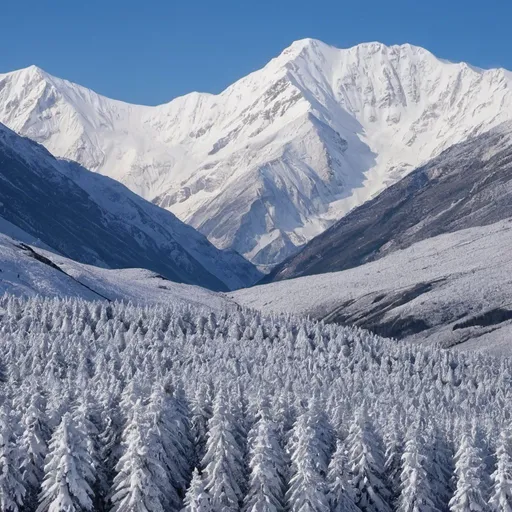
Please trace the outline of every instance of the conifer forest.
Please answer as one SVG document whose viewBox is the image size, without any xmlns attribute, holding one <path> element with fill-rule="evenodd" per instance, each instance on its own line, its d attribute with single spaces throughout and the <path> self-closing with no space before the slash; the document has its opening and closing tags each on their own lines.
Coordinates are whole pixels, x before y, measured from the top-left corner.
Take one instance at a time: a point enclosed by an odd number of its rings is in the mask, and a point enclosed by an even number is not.
<svg viewBox="0 0 512 512">
<path fill-rule="evenodd" d="M 79 299 L 17 298 L 7 295 L 0 299 L 1 376 L 0 439 L 0 509 L 4 511 L 221 512 L 377 512 L 510 511 L 512 502 L 512 447 L 510 431 L 512 366 L 508 360 L 384 340 L 362 330 L 287 316 L 267 316 L 248 310 L 215 314 L 197 307 L 146 306 L 118 303 L 87 302 Z"/>
</svg>

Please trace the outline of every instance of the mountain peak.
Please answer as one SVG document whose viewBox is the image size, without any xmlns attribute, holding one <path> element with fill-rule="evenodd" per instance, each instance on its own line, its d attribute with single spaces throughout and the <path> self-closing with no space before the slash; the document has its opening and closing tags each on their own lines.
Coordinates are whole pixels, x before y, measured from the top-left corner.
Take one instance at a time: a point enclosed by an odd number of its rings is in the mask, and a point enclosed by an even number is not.
<svg viewBox="0 0 512 512">
<path fill-rule="evenodd" d="M 422 47 L 408 43 L 388 45 L 378 41 L 373 41 L 363 42 L 350 47 L 343 48 L 329 44 L 317 39 L 311 38 L 303 38 L 295 41 L 281 52 L 281 56 L 296 56 L 305 50 L 312 49 L 319 51 L 328 50 L 346 53 L 363 52 L 372 54 L 375 53 L 387 53 L 406 52 L 414 54 L 418 54 L 433 55 L 429 51 Z"/>
<path fill-rule="evenodd" d="M 283 54 L 289 54 L 298 53 L 308 48 L 328 47 L 329 45 L 320 40 L 312 38 L 305 38 L 294 41 L 281 53 Z"/>
<path fill-rule="evenodd" d="M 330 51 L 335 51 L 338 49 L 318 39 L 310 38 L 304 38 L 293 42 L 266 66 L 282 66 L 298 58 L 303 56 L 309 59 L 312 57 L 320 57 Z"/>
<path fill-rule="evenodd" d="M 33 64 L 19 71 L 23 71 L 27 73 L 32 74 L 47 75 L 46 71 L 45 71 L 41 68 L 38 66 L 34 64 Z"/>
<path fill-rule="evenodd" d="M 383 67 L 389 67 L 400 61 L 420 61 L 434 63 L 449 63 L 439 59 L 427 50 L 421 47 L 408 44 L 387 45 L 377 41 L 364 42 L 348 48 L 340 48 L 312 38 L 306 38 L 295 41 L 268 64 L 264 69 L 275 73 L 279 70 L 298 67 L 308 70 L 318 77 L 322 74 L 331 75 L 341 68 L 359 68 L 373 61 L 372 67 L 365 72 L 370 72 L 374 71 L 381 72 Z"/>
<path fill-rule="evenodd" d="M 0 74 L 0 78 L 5 77 L 10 77 L 17 80 L 23 80 L 23 82 L 30 82 L 39 81 L 42 79 L 46 80 L 52 77 L 44 70 L 36 65 L 30 65 L 30 66 L 23 68 L 10 72 L 4 74 Z"/>
</svg>

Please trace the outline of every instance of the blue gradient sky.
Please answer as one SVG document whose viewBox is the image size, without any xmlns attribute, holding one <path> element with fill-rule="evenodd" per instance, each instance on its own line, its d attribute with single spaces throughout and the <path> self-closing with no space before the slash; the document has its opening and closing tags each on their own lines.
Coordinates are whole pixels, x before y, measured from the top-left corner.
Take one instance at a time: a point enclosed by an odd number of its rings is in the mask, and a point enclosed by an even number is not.
<svg viewBox="0 0 512 512">
<path fill-rule="evenodd" d="M 218 92 L 237 79 L 260 67 L 296 39 L 314 37 L 339 47 L 347 47 L 364 41 L 379 41 L 390 44 L 407 42 L 425 47 L 437 55 L 450 60 L 465 60 L 477 66 L 512 68 L 512 2 L 504 0 L 475 1 L 471 0 L 352 0 L 348 2 L 341 0 L 259 0 L 255 1 L 159 0 L 134 1 L 100 0 L 26 0 L 4 2 L 1 7 L 0 54 L 0 73 L 36 64 L 53 74 L 79 83 L 108 96 L 137 103 L 157 104 L 194 90 Z"/>
</svg>

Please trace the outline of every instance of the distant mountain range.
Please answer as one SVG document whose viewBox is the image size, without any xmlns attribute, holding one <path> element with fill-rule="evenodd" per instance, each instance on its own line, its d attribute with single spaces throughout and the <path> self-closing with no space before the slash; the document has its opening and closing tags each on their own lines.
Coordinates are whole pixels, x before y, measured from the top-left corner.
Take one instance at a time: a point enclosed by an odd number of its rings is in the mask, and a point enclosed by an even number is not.
<svg viewBox="0 0 512 512">
<path fill-rule="evenodd" d="M 378 43 L 367 43 L 342 51 L 314 39 L 299 40 L 262 68 L 235 83 L 219 95 L 193 93 L 156 107 L 131 105 L 106 98 L 87 89 L 51 76 L 35 66 L 0 76 L 0 122 L 46 146 L 56 156 L 74 160 L 85 167 L 118 180 L 143 197 L 175 213 L 182 220 L 197 228 L 219 247 L 234 249 L 265 269 L 282 261 L 350 211 L 454 144 L 480 134 L 512 118 L 512 74 L 502 69 L 481 70 L 464 63 L 451 63 L 438 59 L 426 50 L 409 45 L 387 47 Z"/>
</svg>

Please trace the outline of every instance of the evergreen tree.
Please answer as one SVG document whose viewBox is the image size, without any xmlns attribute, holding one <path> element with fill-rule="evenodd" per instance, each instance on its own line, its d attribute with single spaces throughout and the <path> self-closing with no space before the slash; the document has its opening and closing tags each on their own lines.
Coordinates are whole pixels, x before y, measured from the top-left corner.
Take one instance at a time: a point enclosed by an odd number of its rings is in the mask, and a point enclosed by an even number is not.
<svg viewBox="0 0 512 512">
<path fill-rule="evenodd" d="M 492 475 L 492 492 L 490 502 L 493 511 L 498 512 L 512 512 L 512 448 L 510 438 L 510 432 L 505 429 L 501 432 L 496 453 L 497 466 Z"/>
<path fill-rule="evenodd" d="M 329 491 L 330 508 L 331 512 L 360 512 L 360 508 L 355 505 L 354 498 L 354 490 L 351 483 L 351 476 L 349 470 L 346 451 L 344 443 L 338 439 L 335 452 L 329 465 L 327 478 Z"/>
<path fill-rule="evenodd" d="M 65 413 L 59 425 L 51 438 L 45 466 L 45 474 L 41 490 L 37 512 L 49 512 L 60 511 L 65 512 L 84 511 L 93 510 L 93 492 L 91 485 L 94 480 L 94 466 L 88 450 L 89 441 L 81 430 L 77 428 L 70 413 Z"/>
<path fill-rule="evenodd" d="M 204 456 L 207 438 L 208 422 L 212 415 L 211 399 L 209 395 L 209 386 L 202 384 L 197 389 L 191 402 L 191 420 L 195 450 L 197 462 L 201 461 Z"/>
<path fill-rule="evenodd" d="M 476 512 L 488 510 L 486 495 L 487 490 L 484 479 L 485 464 L 483 463 L 480 451 L 476 444 L 475 435 L 464 431 L 460 446 L 455 456 L 455 466 L 456 488 L 455 493 L 449 504 L 451 512 Z"/>
<path fill-rule="evenodd" d="M 235 421 L 230 412 L 229 405 L 224 392 L 220 390 L 215 399 L 213 414 L 208 424 L 208 436 L 205 455 L 202 462 L 204 469 L 205 486 L 212 499 L 212 505 L 215 510 L 232 511 L 238 511 L 243 498 L 243 491 L 239 483 L 244 479 L 243 449 L 238 445 Z"/>
<path fill-rule="evenodd" d="M 188 433 L 184 431 L 181 421 L 181 414 L 176 405 L 174 398 L 167 393 L 162 386 L 156 386 L 151 396 L 147 409 L 148 420 L 152 423 L 154 436 L 153 446 L 161 445 L 161 450 L 155 452 L 158 456 L 162 466 L 166 473 L 166 478 L 162 483 L 161 489 L 166 505 L 174 509 L 180 509 L 182 504 L 182 497 L 184 496 L 189 477 L 188 471 L 192 457 L 188 442 Z"/>
<path fill-rule="evenodd" d="M 192 480 L 186 494 L 184 502 L 185 506 L 182 510 L 182 512 L 215 512 L 211 502 L 211 498 L 206 488 L 203 480 L 196 467 L 193 472 Z"/>
<path fill-rule="evenodd" d="M 162 492 L 167 476 L 166 472 L 159 459 L 160 447 L 155 442 L 156 438 L 154 428 L 149 426 L 143 415 L 142 406 L 139 401 L 135 404 L 133 414 L 123 434 L 123 440 L 124 452 L 116 466 L 116 475 L 114 479 L 111 500 L 113 512 L 161 512 L 165 510 L 166 498 Z"/>
<path fill-rule="evenodd" d="M 284 455 L 279 443 L 275 426 L 264 412 L 254 427 L 249 436 L 252 441 L 250 449 L 250 459 L 249 463 L 250 473 L 249 486 L 244 503 L 244 511 L 249 512 L 280 512 L 284 510 L 285 477 L 285 468 Z"/>
<path fill-rule="evenodd" d="M 49 437 L 49 433 L 44 412 L 42 409 L 43 402 L 40 394 L 37 392 L 32 395 L 30 404 L 25 413 L 22 420 L 23 432 L 21 439 L 21 450 L 23 454 L 23 458 L 21 464 L 21 470 L 23 479 L 27 492 L 26 501 L 29 509 L 35 509 L 37 505 L 37 495 L 44 477 L 44 463 L 48 448 L 47 444 Z"/>
<path fill-rule="evenodd" d="M 294 426 L 289 443 L 289 450 L 291 462 L 291 477 L 286 495 L 287 507 L 292 512 L 329 512 L 329 501 L 324 471 L 326 462 L 323 442 L 316 430 L 309 411 L 305 411 L 297 420 Z"/>
<path fill-rule="evenodd" d="M 0 408 L 0 510 L 8 512 L 17 512 L 21 508 L 26 491 L 24 481 L 20 467 L 22 459 L 22 454 L 18 446 L 16 445 L 14 433 L 12 427 L 12 417 L 5 405 Z"/>
<path fill-rule="evenodd" d="M 384 471 L 389 483 L 389 489 L 391 493 L 390 503 L 396 503 L 400 494 L 401 482 L 400 476 L 402 469 L 402 458 L 404 446 L 403 437 L 398 417 L 397 412 L 393 410 L 393 416 L 388 426 L 388 430 L 385 435 L 385 460 Z"/>
<path fill-rule="evenodd" d="M 321 473 L 325 478 L 327 472 L 328 464 L 336 446 L 336 442 L 333 430 L 328 419 L 325 408 L 325 404 L 317 390 L 316 390 L 309 402 L 308 413 L 309 420 L 316 433 L 319 448 L 321 452 L 321 456 L 318 462 Z"/>
<path fill-rule="evenodd" d="M 430 421 L 428 425 L 428 432 L 427 436 L 432 448 L 432 456 L 428 469 L 429 479 L 433 493 L 436 498 L 436 506 L 443 512 L 449 509 L 449 502 L 454 492 L 453 486 L 454 460 L 454 456 L 451 442 L 443 433 L 437 425 L 433 425 Z"/>
<path fill-rule="evenodd" d="M 99 452 L 99 459 L 102 470 L 98 485 L 99 499 L 102 509 L 109 509 L 109 493 L 112 487 L 115 474 L 115 468 L 118 461 L 122 454 L 122 450 L 120 444 L 120 430 L 117 424 L 113 419 L 109 412 L 104 415 L 103 422 L 104 426 L 98 436 Z"/>
<path fill-rule="evenodd" d="M 391 494 L 385 483 L 383 454 L 374 429 L 365 411 L 363 409 L 356 417 L 351 426 L 347 440 L 349 452 L 349 463 L 352 476 L 352 485 L 355 490 L 355 502 L 363 512 L 391 512 L 389 501 Z"/>
<path fill-rule="evenodd" d="M 435 505 L 435 496 L 432 490 L 428 475 L 427 468 L 430 462 L 427 455 L 425 439 L 419 427 L 416 424 L 409 432 L 405 444 L 405 448 L 402 457 L 402 470 L 400 475 L 401 487 L 401 491 L 398 502 L 398 512 L 422 512 L 426 510 L 430 512 L 439 512 Z"/>
<path fill-rule="evenodd" d="M 83 436 L 87 443 L 87 450 L 91 461 L 94 467 L 94 479 L 90 482 L 96 499 L 95 504 L 96 509 L 103 507 L 106 490 L 103 484 L 106 478 L 106 469 L 101 458 L 101 451 L 98 426 L 100 422 L 96 414 L 97 408 L 92 396 L 88 391 L 84 391 L 78 398 L 72 409 L 72 415 L 74 423 L 82 432 Z M 81 367 L 83 371 L 85 364 Z"/>
</svg>

